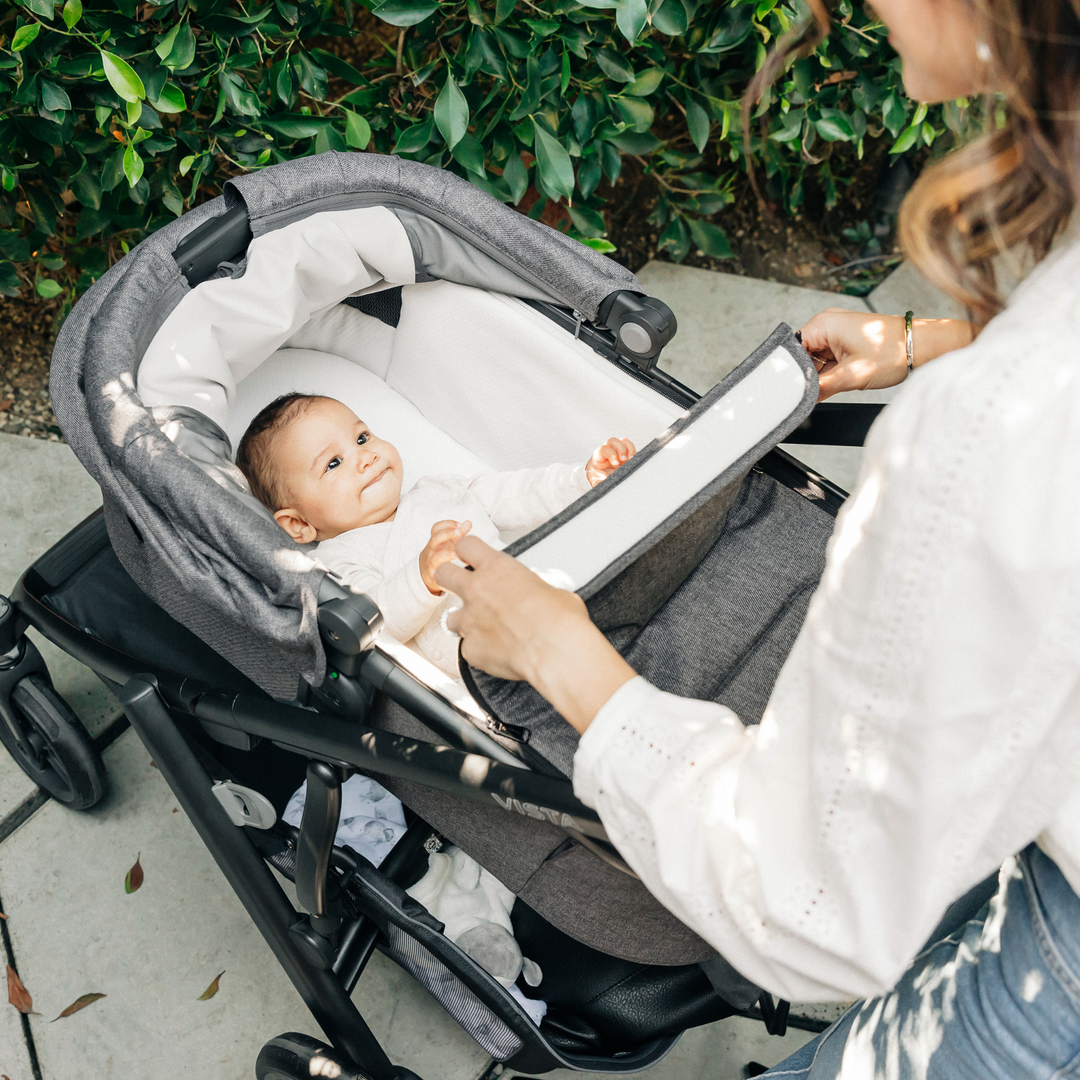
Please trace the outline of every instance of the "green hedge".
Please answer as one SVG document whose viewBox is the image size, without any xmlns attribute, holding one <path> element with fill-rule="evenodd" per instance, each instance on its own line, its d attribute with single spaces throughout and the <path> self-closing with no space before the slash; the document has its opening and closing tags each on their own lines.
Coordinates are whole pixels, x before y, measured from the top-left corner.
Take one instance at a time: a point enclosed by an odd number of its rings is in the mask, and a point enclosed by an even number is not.
<svg viewBox="0 0 1080 1080">
<path fill-rule="evenodd" d="M 744 159 L 739 99 L 767 50 L 805 12 L 802 4 L 765 0 L 373 0 L 365 7 L 348 0 L 170 0 L 160 5 L 129 0 L 19 0 L 0 17 L 0 292 L 11 295 L 29 287 L 70 302 L 141 236 L 219 190 L 227 177 L 325 149 L 366 149 L 421 160 L 455 171 L 509 204 L 527 203 L 536 217 L 554 200 L 566 207 L 565 227 L 589 244 L 606 251 L 603 189 L 618 178 L 626 155 L 635 156 L 654 175 L 661 195 L 650 222 L 662 229 L 660 247 L 679 261 L 693 248 L 718 258 L 731 253 L 716 216 L 729 201 Z M 880 26 L 850 0 L 837 4 L 839 26 L 814 55 L 795 63 L 756 112 L 753 147 L 774 199 L 798 209 L 810 171 L 831 202 L 871 138 L 888 137 L 898 152 L 932 143 L 964 118 L 958 105 L 928 113 L 902 96 L 896 60 Z"/>
</svg>

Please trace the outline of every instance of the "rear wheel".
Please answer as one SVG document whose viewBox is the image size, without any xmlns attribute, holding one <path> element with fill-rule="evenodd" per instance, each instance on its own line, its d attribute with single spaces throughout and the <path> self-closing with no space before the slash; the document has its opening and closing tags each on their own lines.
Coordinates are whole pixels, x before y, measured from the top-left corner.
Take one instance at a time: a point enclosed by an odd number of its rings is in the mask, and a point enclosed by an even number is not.
<svg viewBox="0 0 1080 1080">
<path fill-rule="evenodd" d="M 261 1050 L 256 1063 L 256 1080 L 311 1080 L 315 1078 L 328 1077 L 340 1080 L 368 1080 L 366 1074 L 327 1045 L 307 1035 L 296 1033 L 288 1033 L 270 1040 Z"/>
<path fill-rule="evenodd" d="M 51 685 L 46 676 L 36 672 L 24 676 L 6 695 L 0 695 L 0 712 L 6 722 L 0 722 L 0 740 L 28 777 L 57 801 L 72 809 L 83 810 L 94 806 L 105 793 L 107 782 L 103 762 L 81 722 Z M 19 729 L 23 744 L 21 748 L 9 729 L 10 723 Z"/>
</svg>

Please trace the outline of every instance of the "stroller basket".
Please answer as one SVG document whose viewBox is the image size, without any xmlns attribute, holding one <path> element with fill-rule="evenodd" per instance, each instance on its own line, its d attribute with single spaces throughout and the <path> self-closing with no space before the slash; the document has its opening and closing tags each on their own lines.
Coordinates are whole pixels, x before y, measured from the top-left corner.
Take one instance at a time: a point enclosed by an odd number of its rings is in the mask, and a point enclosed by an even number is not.
<svg viewBox="0 0 1080 1080">
<path fill-rule="evenodd" d="M 0 737 L 22 763 L 27 717 L 9 704 L 22 679 L 48 677 L 25 631 L 29 624 L 93 668 L 116 692 L 142 741 L 333 1046 L 289 1034 L 266 1046 L 259 1077 L 297 1076 L 319 1054 L 373 1080 L 408 1076 L 389 1062 L 349 996 L 375 947 L 417 977 L 492 1056 L 525 1070 L 639 1071 L 661 1059 L 684 1028 L 753 1008 L 760 993 L 650 897 L 610 843 L 596 813 L 575 799 L 570 778 L 576 735 L 532 690 L 462 667 L 465 687 L 383 632 L 378 607 L 327 572 L 315 551 L 295 545 L 251 494 L 231 455 L 241 433 L 266 402 L 289 390 L 337 396 L 404 449 L 405 487 L 429 472 L 474 473 L 583 459 L 609 434 L 629 435 L 642 449 L 628 465 L 529 535 L 503 537 L 511 555 L 585 598 L 594 619 L 639 670 L 664 688 L 730 702 L 749 720 L 758 714 L 806 610 L 842 492 L 774 447 L 790 434 L 860 442 L 864 418 L 817 410 L 814 366 L 786 326 L 702 400 L 656 366 L 677 321 L 621 267 L 439 170 L 381 155 L 327 153 L 231 180 L 224 194 L 154 233 L 100 279 L 72 311 L 58 340 L 51 373 L 55 410 L 72 448 L 102 489 L 103 507 L 25 573 L 0 619 Z M 424 870 L 426 847 L 448 841 L 468 852 L 519 897 L 511 917 L 522 949 L 541 963 L 548 1014 L 538 1027 L 509 992 L 444 934 L 442 925 L 404 891 Z M 343 781 L 355 770 L 377 777 L 409 808 L 409 830 L 379 870 L 336 840 Z M 726 641 L 715 663 L 672 645 L 681 626 L 698 630 L 703 596 L 712 596 L 700 641 Z M 305 776 L 309 795 L 299 830 L 277 820 Z M 299 913 L 273 878 L 268 863 L 295 881 Z"/>
</svg>

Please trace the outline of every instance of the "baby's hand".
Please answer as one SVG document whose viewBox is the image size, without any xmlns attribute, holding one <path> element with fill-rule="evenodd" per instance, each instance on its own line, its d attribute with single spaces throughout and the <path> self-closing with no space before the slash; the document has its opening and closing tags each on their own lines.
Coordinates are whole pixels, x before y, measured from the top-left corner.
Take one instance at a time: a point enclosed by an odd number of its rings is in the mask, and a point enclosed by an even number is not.
<svg viewBox="0 0 1080 1080">
<path fill-rule="evenodd" d="M 471 530 L 471 521 L 442 520 L 438 522 L 432 527 L 430 540 L 419 555 L 419 566 L 422 580 L 429 591 L 434 595 L 442 595 L 444 591 L 435 582 L 435 571 L 443 564 L 451 561 L 456 557 L 455 550 L 457 542 Z"/>
<path fill-rule="evenodd" d="M 612 438 L 596 450 L 586 466 L 586 476 L 592 487 L 596 485 L 629 460 L 637 452 L 634 444 L 628 439 Z"/>
</svg>

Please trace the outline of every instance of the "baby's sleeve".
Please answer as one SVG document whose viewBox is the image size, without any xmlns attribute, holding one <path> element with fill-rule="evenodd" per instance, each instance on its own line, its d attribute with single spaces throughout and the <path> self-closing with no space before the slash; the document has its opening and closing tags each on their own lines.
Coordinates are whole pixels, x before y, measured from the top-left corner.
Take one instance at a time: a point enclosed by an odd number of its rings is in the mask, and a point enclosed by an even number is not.
<svg viewBox="0 0 1080 1080">
<path fill-rule="evenodd" d="M 430 620 L 437 607 L 444 601 L 445 594 L 435 595 L 430 592 L 421 577 L 418 558 L 412 558 L 391 575 L 383 575 L 381 567 L 369 559 L 361 548 L 337 542 L 339 538 L 320 544 L 318 555 L 323 563 L 353 589 L 364 593 L 377 605 L 383 615 L 385 631 L 402 643 L 410 641 Z"/>
<path fill-rule="evenodd" d="M 591 488 L 583 465 L 555 464 L 540 468 L 478 475 L 469 481 L 469 490 L 479 498 L 494 525 L 502 531 L 536 527 L 560 512 Z"/>
</svg>

